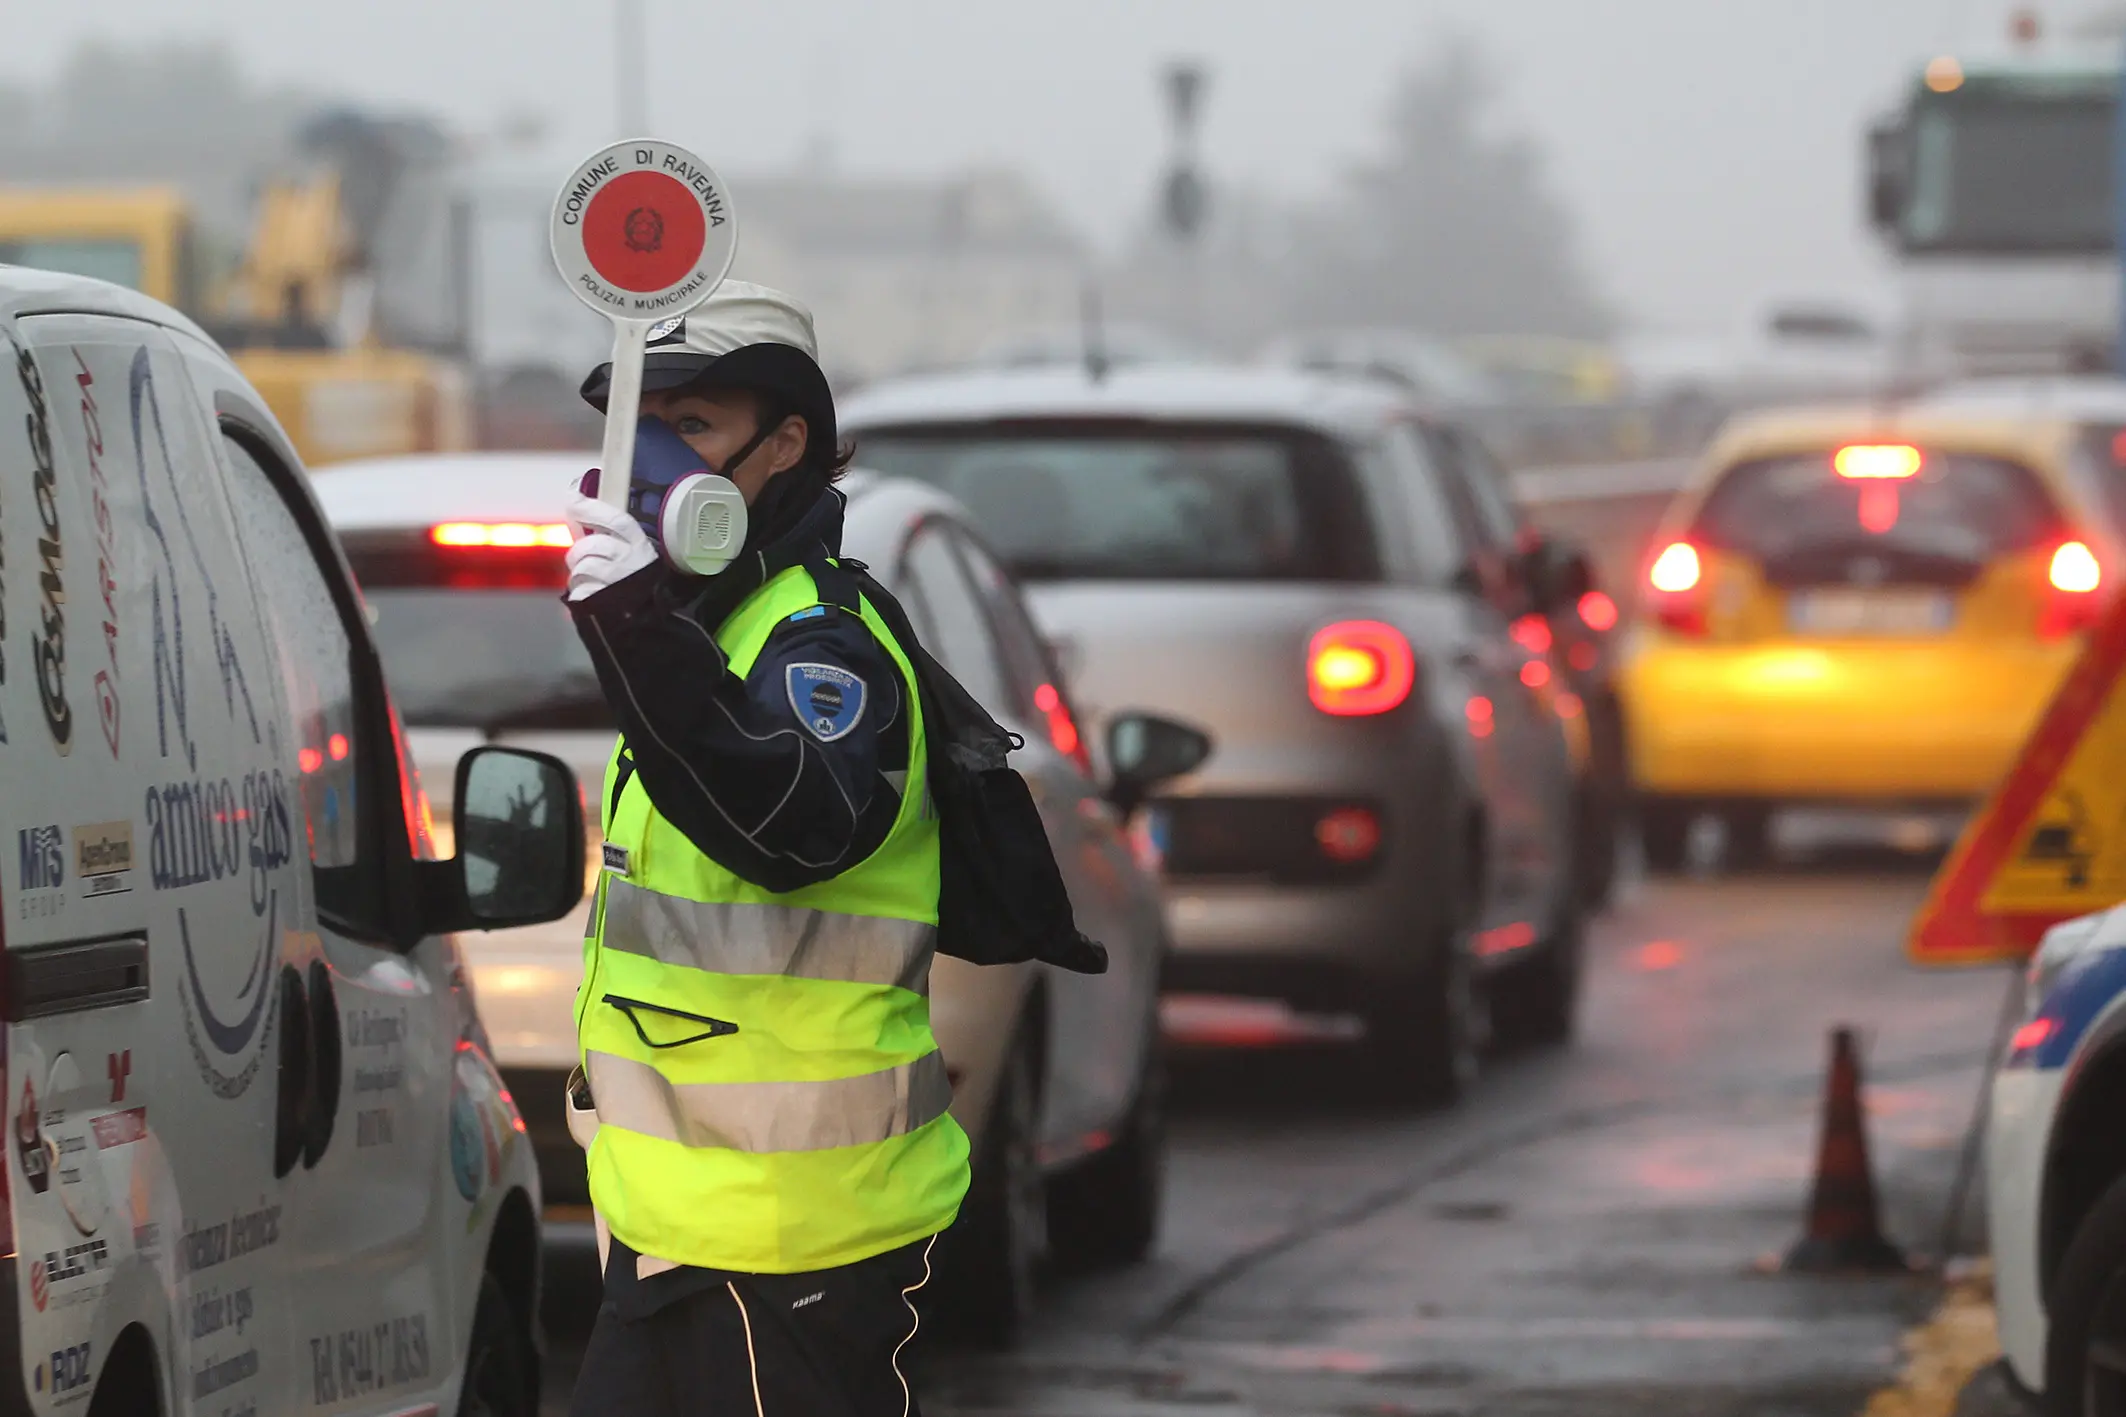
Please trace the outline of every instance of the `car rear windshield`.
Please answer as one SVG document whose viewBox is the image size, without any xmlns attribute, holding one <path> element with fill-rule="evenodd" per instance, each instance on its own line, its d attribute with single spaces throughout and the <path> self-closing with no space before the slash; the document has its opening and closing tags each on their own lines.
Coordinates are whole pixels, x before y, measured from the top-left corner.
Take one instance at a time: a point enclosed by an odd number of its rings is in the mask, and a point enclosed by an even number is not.
<svg viewBox="0 0 2126 1417">
<path fill-rule="evenodd" d="M 1068 579 L 1348 581 L 1377 579 L 1379 560 L 1350 463 L 1332 440 L 1302 430 L 1259 426 L 1048 422 L 967 426 L 902 426 L 865 432 L 857 439 L 860 466 L 931 483 L 962 502 L 985 537 L 1018 576 L 1029 581 Z"/>
<path fill-rule="evenodd" d="M 601 728 L 613 724 L 587 655 L 560 597 L 563 581 L 562 553 L 556 549 L 434 548 L 417 538 L 350 538 L 348 549 L 395 702 L 408 725 L 479 728 L 483 730 Z"/>
<path fill-rule="evenodd" d="M 1908 476 L 1848 477 L 1837 471 L 1837 450 L 1744 462 L 1726 473 L 1705 500 L 1692 535 L 1709 548 L 1745 554 L 1769 563 L 1818 551 L 1862 550 L 1960 563 L 1974 569 L 2002 555 L 2027 550 L 2057 532 L 2060 517 L 2036 476 L 2020 465 L 1993 457 L 1920 449 L 1917 469 Z M 1895 452 L 1876 453 L 1876 469 L 1901 466 Z"/>
</svg>

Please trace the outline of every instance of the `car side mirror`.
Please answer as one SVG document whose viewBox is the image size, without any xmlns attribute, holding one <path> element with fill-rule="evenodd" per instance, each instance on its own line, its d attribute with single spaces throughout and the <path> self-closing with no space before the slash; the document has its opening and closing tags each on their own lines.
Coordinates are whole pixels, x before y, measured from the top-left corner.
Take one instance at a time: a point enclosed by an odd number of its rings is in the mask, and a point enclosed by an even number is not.
<svg viewBox="0 0 2126 1417">
<path fill-rule="evenodd" d="M 1141 805 L 1158 786 L 1193 771 L 1209 758 L 1214 744 L 1209 735 L 1180 722 L 1147 713 L 1128 713 L 1111 718 L 1106 733 L 1106 750 L 1111 776 L 1106 797 L 1125 817 Z"/>
<path fill-rule="evenodd" d="M 428 934 L 467 929 L 489 930 L 541 923 L 561 918 L 584 896 L 584 817 L 580 793 L 572 771 L 556 757 L 528 750 L 489 745 L 465 753 L 457 767 L 453 809 L 456 859 L 427 865 L 424 875 L 423 923 Z"/>
<path fill-rule="evenodd" d="M 1545 536 L 1523 555 L 1523 575 L 1535 609 L 1546 616 L 1576 604 L 1582 596 L 1596 587 L 1592 562 L 1584 550 L 1573 543 Z"/>
</svg>

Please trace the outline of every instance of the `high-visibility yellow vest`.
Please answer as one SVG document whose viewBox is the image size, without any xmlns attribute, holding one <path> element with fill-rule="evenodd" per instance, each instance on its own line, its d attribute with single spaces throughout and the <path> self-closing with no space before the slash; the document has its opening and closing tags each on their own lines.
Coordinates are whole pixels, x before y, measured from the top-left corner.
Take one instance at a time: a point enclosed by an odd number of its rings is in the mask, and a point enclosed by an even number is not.
<svg viewBox="0 0 2126 1417">
<path fill-rule="evenodd" d="M 948 1112 L 952 1090 L 929 1023 L 928 980 L 936 931 L 940 878 L 938 824 L 926 811 L 925 740 L 915 680 L 902 650 L 867 601 L 860 614 L 899 670 L 910 754 L 898 818 L 878 851 L 831 880 L 781 895 L 756 887 L 710 859 L 658 814 L 636 775 L 605 806 L 605 838 L 627 870 L 602 877 L 576 1008 L 579 1045 L 601 1123 L 587 1157 L 591 1198 L 613 1234 L 638 1253 L 682 1264 L 754 1273 L 794 1273 L 850 1264 L 936 1233 L 952 1222 L 968 1185 L 968 1139 Z M 812 576 L 794 567 L 770 579 L 731 615 L 715 637 L 739 676 L 749 672 L 773 628 L 821 601 Z"/>
</svg>

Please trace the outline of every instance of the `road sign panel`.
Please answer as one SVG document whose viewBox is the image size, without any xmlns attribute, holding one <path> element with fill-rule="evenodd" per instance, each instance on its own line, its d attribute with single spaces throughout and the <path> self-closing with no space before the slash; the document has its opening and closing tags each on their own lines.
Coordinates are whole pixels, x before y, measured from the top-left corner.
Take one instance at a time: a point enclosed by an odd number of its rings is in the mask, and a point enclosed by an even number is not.
<svg viewBox="0 0 2126 1417">
<path fill-rule="evenodd" d="M 581 300 L 611 317 L 653 321 L 682 313 L 707 295 L 725 277 L 735 255 L 737 227 L 727 190 L 711 168 L 688 150 L 656 140 L 637 140 L 608 146 L 579 165 L 562 187 L 552 214 L 551 245 L 558 269 Z"/>
<path fill-rule="evenodd" d="M 1969 824 L 1938 874 L 1908 936 L 1907 952 L 1917 962 L 1944 964 L 1982 963 L 2027 957 L 2052 924 L 2126 902 L 2126 680 L 2126 596 L 2115 598 L 1999 786 Z"/>
<path fill-rule="evenodd" d="M 556 265 L 572 292 L 614 323 L 614 347 L 598 496 L 614 506 L 624 506 L 631 467 L 647 334 L 652 325 L 684 314 L 707 297 L 726 277 L 736 253 L 737 225 L 729 195 L 712 168 L 688 150 L 656 139 L 637 139 L 603 148 L 579 165 L 563 185 L 551 214 L 550 243 Z"/>
</svg>

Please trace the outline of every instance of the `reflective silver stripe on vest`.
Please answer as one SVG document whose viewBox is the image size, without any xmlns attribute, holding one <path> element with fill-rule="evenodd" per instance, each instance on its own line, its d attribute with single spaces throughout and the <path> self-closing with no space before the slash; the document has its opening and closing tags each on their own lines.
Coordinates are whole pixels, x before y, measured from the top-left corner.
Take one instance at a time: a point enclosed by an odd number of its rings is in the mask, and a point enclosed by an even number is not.
<svg viewBox="0 0 2126 1417">
<path fill-rule="evenodd" d="M 793 978 L 894 986 L 926 995 L 936 927 L 922 922 L 753 903 L 716 903 L 687 900 L 607 877 L 603 947 L 713 973 L 739 975 L 782 975 Z"/>
<path fill-rule="evenodd" d="M 592 1050 L 587 1054 L 588 1074 L 600 1123 L 691 1146 L 759 1153 L 807 1151 L 880 1142 L 912 1132 L 946 1113 L 953 1095 L 941 1053 L 934 1050 L 915 1061 L 879 1072 L 825 1081 L 672 1084 L 650 1064 Z"/>
</svg>

